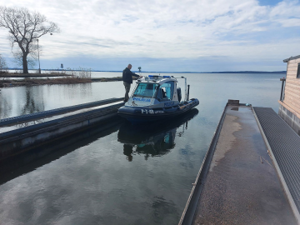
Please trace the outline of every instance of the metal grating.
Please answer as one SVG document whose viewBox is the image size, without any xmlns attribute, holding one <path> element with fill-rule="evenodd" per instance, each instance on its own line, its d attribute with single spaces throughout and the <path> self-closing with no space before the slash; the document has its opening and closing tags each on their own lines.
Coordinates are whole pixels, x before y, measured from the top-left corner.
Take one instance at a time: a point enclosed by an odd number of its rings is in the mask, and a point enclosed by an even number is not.
<svg viewBox="0 0 300 225">
<path fill-rule="evenodd" d="M 300 136 L 286 123 L 279 116 L 272 108 L 253 107 L 263 130 L 278 164 L 279 167 L 287 185 L 297 207 L 300 212 Z"/>
</svg>

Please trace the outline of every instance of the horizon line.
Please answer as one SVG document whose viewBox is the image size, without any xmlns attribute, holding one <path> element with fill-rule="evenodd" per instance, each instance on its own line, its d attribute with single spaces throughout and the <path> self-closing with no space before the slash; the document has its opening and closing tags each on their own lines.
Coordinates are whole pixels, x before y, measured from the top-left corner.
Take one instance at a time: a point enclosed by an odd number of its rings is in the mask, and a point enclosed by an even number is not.
<svg viewBox="0 0 300 225">
<path fill-rule="evenodd" d="M 242 71 L 209 71 L 204 72 L 196 71 L 157 71 L 139 71 L 133 70 L 133 72 L 148 73 L 285 73 L 288 71 L 252 71 L 248 70 Z M 40 69 L 43 71 L 82 71 L 79 69 Z M 84 68 L 81 69 L 85 70 L 89 70 L 92 72 L 121 72 L 124 70 L 92 70 Z M 24 70 L 21 68 L 4 68 L 7 70 Z M 37 70 L 38 72 L 38 69 L 29 69 L 29 71 L 32 70 Z"/>
</svg>

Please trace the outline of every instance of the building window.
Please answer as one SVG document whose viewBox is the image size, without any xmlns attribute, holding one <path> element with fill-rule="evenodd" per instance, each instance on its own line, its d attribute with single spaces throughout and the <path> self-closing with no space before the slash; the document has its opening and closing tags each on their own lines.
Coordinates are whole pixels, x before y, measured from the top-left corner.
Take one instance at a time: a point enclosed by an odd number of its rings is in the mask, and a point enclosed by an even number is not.
<svg viewBox="0 0 300 225">
<path fill-rule="evenodd" d="M 297 76 L 297 78 L 300 78 L 300 63 L 298 63 Z"/>
</svg>

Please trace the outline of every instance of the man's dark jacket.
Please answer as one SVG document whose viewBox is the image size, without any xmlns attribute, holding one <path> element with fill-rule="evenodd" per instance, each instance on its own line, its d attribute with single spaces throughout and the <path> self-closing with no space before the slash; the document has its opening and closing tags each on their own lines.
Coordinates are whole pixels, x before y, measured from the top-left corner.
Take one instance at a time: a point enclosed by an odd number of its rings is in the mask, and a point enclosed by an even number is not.
<svg viewBox="0 0 300 225">
<path fill-rule="evenodd" d="M 131 70 L 126 67 L 123 71 L 123 76 L 122 78 L 124 82 L 129 83 L 131 84 L 132 82 L 132 76 L 134 76 L 138 77 L 140 76 L 130 71 Z"/>
</svg>

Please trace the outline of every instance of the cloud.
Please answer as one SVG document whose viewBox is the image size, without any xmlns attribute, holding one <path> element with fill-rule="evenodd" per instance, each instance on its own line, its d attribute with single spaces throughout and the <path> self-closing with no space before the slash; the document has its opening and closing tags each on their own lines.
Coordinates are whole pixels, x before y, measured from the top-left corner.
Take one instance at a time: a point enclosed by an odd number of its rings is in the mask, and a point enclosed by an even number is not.
<svg viewBox="0 0 300 225">
<path fill-rule="evenodd" d="M 109 1 L 92 0 L 88 2 L 76 0 L 71 1 L 63 0 L 46 1 L 42 0 L 37 2 L 30 0 L 18 1 L 12 0 L 8 3 L 1 0 L 2 4 L 11 7 L 21 6 L 26 7 L 30 4 L 30 9 L 44 14 L 49 20 L 57 23 L 61 29 L 61 33 L 42 37 L 39 42 L 43 47 L 43 57 L 47 60 L 87 55 L 97 58 L 145 57 L 163 59 L 185 58 L 194 59 L 216 55 L 227 57 L 252 59 L 257 58 L 267 59 L 277 57 L 285 58 L 295 53 L 299 54 L 293 49 L 299 49 L 299 42 L 294 42 L 293 47 L 285 45 L 296 38 L 292 35 L 300 27 L 300 6 L 299 1 L 283 1 L 273 6 L 261 5 L 259 1 L 253 0 L 205 0 L 199 1 L 195 0 L 183 1 L 167 0 L 162 2 L 157 0 L 149 1 L 123 1 L 119 0 Z M 0 29 L 0 50 L 9 53 L 9 45 L 3 48 L 7 34 L 4 30 Z"/>
</svg>

